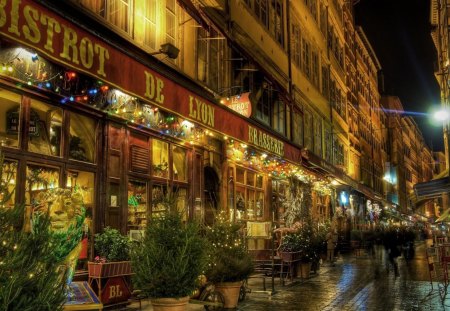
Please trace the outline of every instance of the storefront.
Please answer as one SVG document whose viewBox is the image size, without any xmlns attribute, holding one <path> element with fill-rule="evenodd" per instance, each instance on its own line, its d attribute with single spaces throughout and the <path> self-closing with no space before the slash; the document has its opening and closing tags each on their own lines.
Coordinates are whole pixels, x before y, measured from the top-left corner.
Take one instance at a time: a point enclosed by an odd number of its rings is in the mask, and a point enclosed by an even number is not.
<svg viewBox="0 0 450 311">
<path fill-rule="evenodd" d="M 303 188 L 313 200 L 305 205 L 317 220 L 325 222 L 331 213 L 331 194 L 327 179 L 301 167 L 302 158 L 300 150 L 287 142 L 280 136 L 262 129 L 242 111 L 242 105 L 228 107 L 211 101 L 127 55 L 100 38 L 96 37 L 38 4 L 28 0 L 24 0 L 12 7 L 10 1 L 4 8 L 5 12 L 15 12 L 18 18 L 7 19 L 1 24 L 0 79 L 0 139 L 6 159 L 2 178 L 15 190 L 8 204 L 25 203 L 30 216 L 41 193 L 57 188 L 70 189 L 81 193 L 87 216 L 85 230 L 91 241 L 94 234 L 106 226 L 116 227 L 133 238 L 138 237 L 151 218 L 168 208 L 165 199 L 173 199 L 177 208 L 187 221 L 196 217 L 210 224 L 218 210 L 226 210 L 232 220 L 255 223 L 266 235 L 273 226 L 285 226 L 289 221 L 285 212 L 295 198 L 295 187 Z M 253 248 L 267 248 L 267 241 L 256 239 Z M 89 247 L 91 257 L 93 248 L 92 242 Z"/>
</svg>

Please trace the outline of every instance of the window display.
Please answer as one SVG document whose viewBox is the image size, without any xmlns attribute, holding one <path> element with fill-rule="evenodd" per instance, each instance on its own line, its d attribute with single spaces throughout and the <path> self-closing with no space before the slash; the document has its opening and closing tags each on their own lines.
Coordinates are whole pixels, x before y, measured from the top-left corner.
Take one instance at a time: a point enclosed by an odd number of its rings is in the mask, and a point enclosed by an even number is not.
<svg viewBox="0 0 450 311">
<path fill-rule="evenodd" d="M 1 182 L 0 185 L 0 201 L 4 204 L 0 207 L 13 207 L 15 202 L 15 190 L 17 175 L 17 162 L 12 161 L 4 160 L 3 165 L 0 169 Z"/>
<path fill-rule="evenodd" d="M 161 177 L 164 178 L 168 178 L 169 168 L 168 159 L 169 161 L 169 152 L 168 143 L 156 139 L 152 139 L 152 160 L 153 176 Z"/>
<path fill-rule="evenodd" d="M 30 164 L 31 165 L 27 165 L 27 171 L 25 200 L 26 204 L 32 204 L 37 194 L 48 189 L 59 188 L 59 175 L 60 173 L 58 168 L 48 167 Z"/>
<path fill-rule="evenodd" d="M 10 147 L 18 147 L 19 142 L 20 124 L 20 110 L 21 96 L 12 92 L 3 90 L 0 94 L 0 145 Z"/>
<path fill-rule="evenodd" d="M 135 181 L 130 181 L 128 184 L 128 230 L 144 230 L 147 224 L 147 191 L 145 182 Z"/>
<path fill-rule="evenodd" d="M 56 108 L 55 107 L 36 100 L 31 100 L 30 120 L 28 137 L 29 135 L 28 146 L 28 150 L 32 152 L 48 155 L 61 156 L 61 148 L 62 126 L 63 121 L 62 114 L 62 109 Z"/>
<path fill-rule="evenodd" d="M 171 193 L 168 193 L 168 188 L 164 185 L 154 185 L 152 189 L 152 217 L 158 217 L 159 213 L 167 211 L 167 208 L 175 207 L 182 216 L 184 220 L 187 220 L 188 214 L 187 202 L 187 198 L 188 190 L 184 188 L 177 187 L 173 189 Z"/>
<path fill-rule="evenodd" d="M 285 208 L 283 204 L 286 200 L 286 197 L 289 185 L 286 181 L 280 180 L 274 180 L 276 179 L 272 180 L 272 206 L 274 213 L 274 220 L 280 224 L 284 224 L 285 223 L 284 216 L 285 212 Z"/>
<path fill-rule="evenodd" d="M 69 149 L 69 158 L 72 159 L 87 162 L 94 163 L 95 159 L 96 126 L 96 122 L 92 119 L 84 116 L 73 113 L 71 113 L 70 118 L 70 126 Z"/>
<path fill-rule="evenodd" d="M 236 185 L 235 189 L 236 205 L 236 209 L 235 213 L 236 219 L 255 220 L 261 220 L 264 216 L 264 201 L 263 180 L 263 175 L 246 169 L 241 167 L 236 167 Z"/>
<path fill-rule="evenodd" d="M 176 181 L 187 181 L 187 154 L 186 150 L 176 146 L 173 146 L 173 179 Z"/>
</svg>

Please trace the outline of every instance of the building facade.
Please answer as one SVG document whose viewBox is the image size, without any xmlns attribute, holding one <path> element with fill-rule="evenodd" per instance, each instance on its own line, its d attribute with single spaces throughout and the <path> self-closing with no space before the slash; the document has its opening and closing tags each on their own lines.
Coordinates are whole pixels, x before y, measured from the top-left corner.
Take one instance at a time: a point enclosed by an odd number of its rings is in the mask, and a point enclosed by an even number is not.
<svg viewBox="0 0 450 311">
<path fill-rule="evenodd" d="M 243 0 L 239 1 L 208 0 L 98 1 L 91 0 L 53 1 L 9 0 L 3 7 L 6 17 L 0 28 L 1 97 L 4 104 L 0 107 L 0 138 L 15 190 L 9 204 L 25 203 L 30 215 L 45 193 L 56 188 L 73 189 L 82 193 L 88 220 L 87 225 L 90 236 L 108 225 L 130 235 L 142 231 L 152 219 L 165 210 L 161 200 L 168 195 L 175 196 L 177 209 L 189 220 L 196 218 L 211 224 L 216 213 L 224 210 L 232 220 L 245 222 L 248 234 L 254 237 L 249 248 L 267 249 L 272 227 L 290 226 L 305 214 L 322 223 L 339 218 L 340 229 L 347 232 L 355 225 L 377 222 L 384 206 L 394 202 L 395 187 L 386 181 L 385 174 L 393 153 L 388 148 L 390 119 L 380 105 L 377 76 L 381 66 L 362 29 L 354 25 L 352 5 L 347 1 L 336 0 L 272 1 Z M 408 191 L 398 188 L 398 205 L 406 209 Z M 419 138 L 416 128 L 409 135 L 411 142 Z M 404 171 L 398 171 L 396 176 L 405 176 Z M 397 160 L 406 166 L 404 157 Z M 416 171 L 412 176 L 426 175 Z"/>
</svg>

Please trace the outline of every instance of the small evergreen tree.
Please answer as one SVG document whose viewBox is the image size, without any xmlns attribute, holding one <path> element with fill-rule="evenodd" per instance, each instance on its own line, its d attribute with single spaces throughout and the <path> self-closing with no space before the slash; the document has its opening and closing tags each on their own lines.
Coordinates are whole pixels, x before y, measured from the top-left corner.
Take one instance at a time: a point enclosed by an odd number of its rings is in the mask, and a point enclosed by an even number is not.
<svg viewBox="0 0 450 311">
<path fill-rule="evenodd" d="M 32 227 L 30 232 L 23 231 L 25 210 L 24 206 L 5 207 L 11 196 L 13 191 L 8 188 L 9 183 L 4 173 L 4 158 L 0 151 L 0 282 L 0 311 L 60 311 L 66 299 L 66 290 L 67 270 L 65 261 L 68 255 L 78 243 L 81 237 L 81 225 L 84 219 L 84 214 L 77 216 L 75 225 L 71 225 L 67 230 L 55 232 L 51 230 L 50 216 L 45 212 L 34 213 L 31 219 Z"/>
<path fill-rule="evenodd" d="M 248 253 L 245 247 L 245 240 L 240 232 L 241 225 L 228 220 L 226 213 L 221 212 L 216 219 L 214 224 L 206 229 L 206 236 L 210 246 L 208 266 L 205 273 L 209 281 L 214 282 L 235 282 L 244 280 L 252 273 L 254 269 L 251 256 Z"/>
</svg>

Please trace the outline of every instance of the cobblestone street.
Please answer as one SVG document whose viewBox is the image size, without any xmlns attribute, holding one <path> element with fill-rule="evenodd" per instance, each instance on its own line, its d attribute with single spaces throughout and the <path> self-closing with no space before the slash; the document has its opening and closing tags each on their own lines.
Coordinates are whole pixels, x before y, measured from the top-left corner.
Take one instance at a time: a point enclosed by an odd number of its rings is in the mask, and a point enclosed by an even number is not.
<svg viewBox="0 0 450 311">
<path fill-rule="evenodd" d="M 384 252 L 383 248 L 378 248 L 373 259 L 366 255 L 356 257 L 350 254 L 340 256 L 335 266 L 331 267 L 325 265 L 321 267 L 318 273 L 307 280 L 298 279 L 292 283 L 285 286 L 279 285 L 279 279 L 275 279 L 275 293 L 271 296 L 266 293 L 255 292 L 262 288 L 261 284 L 250 282 L 251 293 L 247 294 L 246 300 L 240 303 L 238 310 L 247 311 L 263 311 L 268 310 L 279 311 L 304 310 L 308 311 L 319 310 L 327 311 L 336 310 L 375 310 L 430 310 L 435 311 L 450 310 L 450 293 L 445 300 L 441 300 L 438 290 L 438 284 L 434 283 L 432 290 L 428 274 L 424 242 L 419 242 L 416 246 L 416 257 L 407 263 L 402 256 L 398 258 L 400 273 L 400 277 L 395 277 L 393 272 L 387 272 L 384 262 Z M 202 310 L 203 306 L 189 304 L 189 311 Z M 145 301 L 143 310 L 152 310 Z"/>
<path fill-rule="evenodd" d="M 317 276 L 313 276 L 309 280 L 297 283 L 291 286 L 282 288 L 278 287 L 279 291 L 269 298 L 254 294 L 250 294 L 246 302 L 240 305 L 239 310 L 359 310 L 450 310 L 450 296 L 442 302 L 437 290 L 438 286 L 435 283 L 432 291 L 429 280 L 425 252 L 425 245 L 422 241 L 416 248 L 416 255 L 414 259 L 407 263 L 403 257 L 398 258 L 400 270 L 400 276 L 396 278 L 392 271 L 387 273 L 384 262 L 384 249 L 378 248 L 374 260 L 367 256 L 355 257 L 351 255 L 341 256 L 335 267 L 323 267 Z"/>
</svg>

